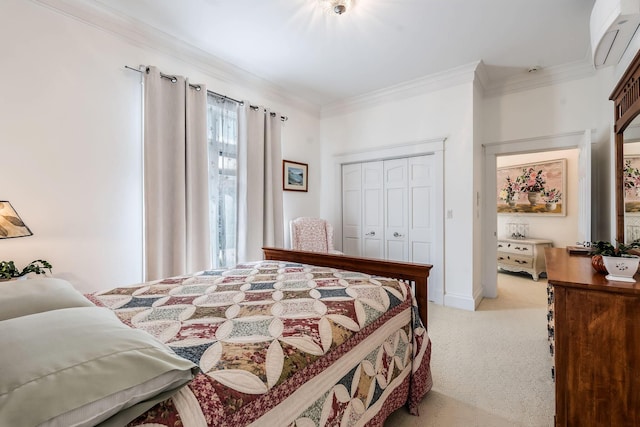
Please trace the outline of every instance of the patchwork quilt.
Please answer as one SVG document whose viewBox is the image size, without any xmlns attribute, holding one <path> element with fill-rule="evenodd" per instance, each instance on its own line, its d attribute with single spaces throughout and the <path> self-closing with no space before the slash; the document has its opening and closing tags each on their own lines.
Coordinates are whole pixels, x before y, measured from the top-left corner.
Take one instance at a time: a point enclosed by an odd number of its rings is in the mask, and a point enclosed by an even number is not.
<svg viewBox="0 0 640 427">
<path fill-rule="evenodd" d="M 330 268 L 281 261 L 263 261 L 238 265 L 233 269 L 208 271 L 95 293 L 89 297 L 97 304 L 111 308 L 124 323 L 146 331 L 169 346 L 179 355 L 199 365 L 201 372 L 189 385 L 133 422 L 131 426 L 280 426 L 381 425 L 390 413 L 405 404 L 414 415 L 420 400 L 430 390 L 432 383 L 429 365 L 431 344 L 408 285 L 396 280 Z"/>
</svg>

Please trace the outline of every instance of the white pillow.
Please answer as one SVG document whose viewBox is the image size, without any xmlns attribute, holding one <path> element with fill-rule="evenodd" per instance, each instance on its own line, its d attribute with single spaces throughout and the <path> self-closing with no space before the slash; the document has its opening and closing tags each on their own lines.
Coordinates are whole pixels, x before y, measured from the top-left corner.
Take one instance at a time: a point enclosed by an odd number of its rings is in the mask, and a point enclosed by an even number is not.
<svg viewBox="0 0 640 427">
<path fill-rule="evenodd" d="M 5 283 L 0 283 L 0 321 L 12 318 L 56 309 L 76 307 L 88 307 L 94 305 L 68 282 L 60 279 L 52 278 L 36 278 L 32 279 L 12 281 Z"/>
<path fill-rule="evenodd" d="M 37 425 L 44 423 L 49 426 L 92 426 L 102 422 L 112 425 L 125 425 L 153 406 L 169 397 L 192 379 L 198 368 L 191 362 L 175 355 L 170 349 L 147 333 L 124 325 L 111 310 L 94 306 L 54 310 L 0 321 L 0 426 Z"/>
</svg>

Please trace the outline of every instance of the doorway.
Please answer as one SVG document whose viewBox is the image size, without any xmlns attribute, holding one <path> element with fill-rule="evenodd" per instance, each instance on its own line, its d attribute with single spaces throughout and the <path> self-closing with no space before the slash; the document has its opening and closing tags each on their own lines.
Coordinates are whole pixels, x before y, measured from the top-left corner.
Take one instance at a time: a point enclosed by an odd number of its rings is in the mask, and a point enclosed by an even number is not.
<svg viewBox="0 0 640 427">
<path fill-rule="evenodd" d="M 495 201 L 498 201 L 497 180 L 498 157 L 517 155 L 524 156 L 535 154 L 541 157 L 543 152 L 550 159 L 561 150 L 575 150 L 577 154 L 577 161 L 574 168 L 576 176 L 574 185 L 575 193 L 569 192 L 567 201 L 573 199 L 576 204 L 573 209 L 576 215 L 573 220 L 577 223 L 577 232 L 574 239 L 569 240 L 568 233 L 557 246 L 562 245 L 573 244 L 577 241 L 591 241 L 591 129 L 583 132 L 576 132 L 543 137 L 489 144 L 485 144 L 485 173 L 484 186 L 486 195 L 483 210 L 483 251 L 482 260 L 483 296 L 495 299 L 497 295 L 497 255 L 498 235 L 504 235 L 504 230 L 498 230 L 498 216 Z M 544 233 L 544 227 L 536 223 L 536 227 L 529 232 Z"/>
</svg>

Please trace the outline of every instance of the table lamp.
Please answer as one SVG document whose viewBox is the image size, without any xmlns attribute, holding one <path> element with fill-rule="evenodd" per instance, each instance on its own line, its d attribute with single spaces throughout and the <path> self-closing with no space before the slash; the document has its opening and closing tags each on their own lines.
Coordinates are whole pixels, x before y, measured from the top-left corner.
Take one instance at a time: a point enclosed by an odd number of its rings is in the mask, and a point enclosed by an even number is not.
<svg viewBox="0 0 640 427">
<path fill-rule="evenodd" d="M 8 201 L 0 201 L 0 239 L 5 239 L 30 236 L 33 234 Z M 28 265 L 21 271 L 16 268 L 13 261 L 0 261 L 0 280 L 7 280 L 20 277 L 32 272 L 36 274 L 44 274 L 47 269 L 50 273 L 52 266 L 47 261 L 41 260 L 35 260 Z"/>
<path fill-rule="evenodd" d="M 9 201 L 0 201 L 0 239 L 12 238 L 30 236 L 34 234 L 31 231 L 22 220 Z"/>
</svg>

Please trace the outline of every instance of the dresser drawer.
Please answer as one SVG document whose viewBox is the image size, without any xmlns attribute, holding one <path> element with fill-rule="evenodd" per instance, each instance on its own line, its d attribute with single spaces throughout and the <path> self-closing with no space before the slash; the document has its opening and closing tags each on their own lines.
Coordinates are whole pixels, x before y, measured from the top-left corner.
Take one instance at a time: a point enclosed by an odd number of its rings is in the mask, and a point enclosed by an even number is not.
<svg viewBox="0 0 640 427">
<path fill-rule="evenodd" d="M 500 269 L 513 272 L 525 272 L 531 274 L 534 281 L 537 281 L 541 273 L 545 272 L 544 248 L 552 246 L 552 241 L 544 239 L 529 239 L 502 239 L 497 241 L 497 265 Z"/>
<path fill-rule="evenodd" d="M 519 243 L 521 242 L 516 243 L 510 242 L 498 241 L 497 248 L 499 252 L 503 252 L 517 254 L 522 254 L 526 255 L 533 256 L 534 250 L 534 245 L 529 243 Z"/>
<path fill-rule="evenodd" d="M 512 253 L 504 252 L 498 252 L 497 257 L 498 266 L 505 265 L 521 267 L 526 268 L 533 268 L 533 264 L 534 258 L 530 256 L 522 255 L 517 255 Z"/>
</svg>

